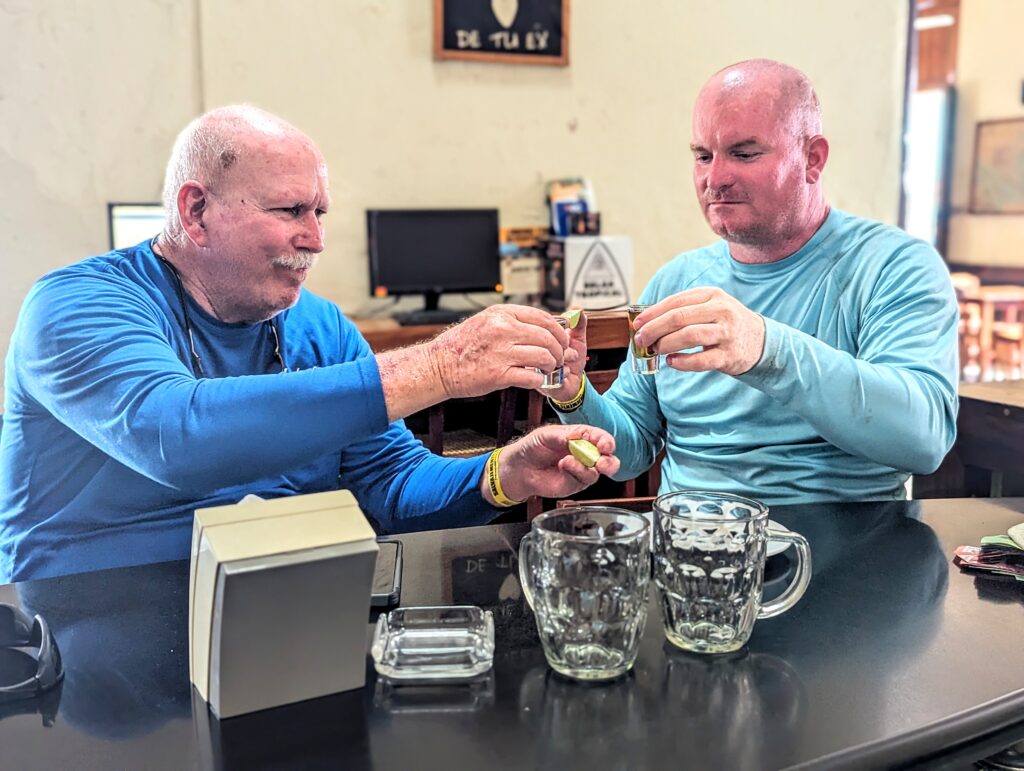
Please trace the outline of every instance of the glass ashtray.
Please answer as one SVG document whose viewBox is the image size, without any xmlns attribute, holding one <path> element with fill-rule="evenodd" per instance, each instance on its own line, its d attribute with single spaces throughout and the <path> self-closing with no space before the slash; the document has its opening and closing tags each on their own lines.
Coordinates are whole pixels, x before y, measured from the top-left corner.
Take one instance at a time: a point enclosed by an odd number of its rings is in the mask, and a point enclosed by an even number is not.
<svg viewBox="0 0 1024 771">
<path fill-rule="evenodd" d="M 476 606 L 402 607 L 379 616 L 370 651 L 378 674 L 396 681 L 413 682 L 465 681 L 487 672 L 493 664 L 494 644 L 493 614 Z"/>
</svg>

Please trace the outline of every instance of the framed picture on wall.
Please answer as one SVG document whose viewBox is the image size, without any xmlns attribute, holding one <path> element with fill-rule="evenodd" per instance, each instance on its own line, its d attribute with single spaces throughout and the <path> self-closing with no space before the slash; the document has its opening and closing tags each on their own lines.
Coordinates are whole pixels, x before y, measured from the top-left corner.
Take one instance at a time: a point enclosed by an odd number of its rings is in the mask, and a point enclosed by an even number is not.
<svg viewBox="0 0 1024 771">
<path fill-rule="evenodd" d="M 979 214 L 1024 214 L 1024 117 L 981 122 L 977 125 L 972 173 L 969 212 Z"/>
<path fill-rule="evenodd" d="M 434 58 L 477 61 L 567 66 L 569 62 L 568 43 L 569 17 L 569 0 L 434 0 Z"/>
</svg>

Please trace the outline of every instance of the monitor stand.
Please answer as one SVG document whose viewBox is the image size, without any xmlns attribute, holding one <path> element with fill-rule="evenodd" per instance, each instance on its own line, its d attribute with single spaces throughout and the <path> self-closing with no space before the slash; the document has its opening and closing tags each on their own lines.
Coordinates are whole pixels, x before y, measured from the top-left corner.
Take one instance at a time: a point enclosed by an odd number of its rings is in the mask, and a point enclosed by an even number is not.
<svg viewBox="0 0 1024 771">
<path fill-rule="evenodd" d="M 446 325 L 456 323 L 471 315 L 474 311 L 470 309 L 455 310 L 437 307 L 441 293 L 429 291 L 424 293 L 424 309 L 392 313 L 393 318 L 402 326 L 417 325 Z"/>
</svg>

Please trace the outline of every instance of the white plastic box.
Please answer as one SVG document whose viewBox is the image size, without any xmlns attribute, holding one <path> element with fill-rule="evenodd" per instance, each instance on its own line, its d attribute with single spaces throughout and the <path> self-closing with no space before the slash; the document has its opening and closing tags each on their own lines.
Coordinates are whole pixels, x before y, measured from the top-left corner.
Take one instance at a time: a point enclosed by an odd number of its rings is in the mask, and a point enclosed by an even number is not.
<svg viewBox="0 0 1024 771">
<path fill-rule="evenodd" d="M 377 546 L 374 533 L 350 492 L 336 491 L 197 510 L 194 521 L 190 586 L 190 676 L 196 689 L 218 717 L 225 718 L 364 686 L 367 625 Z"/>
</svg>

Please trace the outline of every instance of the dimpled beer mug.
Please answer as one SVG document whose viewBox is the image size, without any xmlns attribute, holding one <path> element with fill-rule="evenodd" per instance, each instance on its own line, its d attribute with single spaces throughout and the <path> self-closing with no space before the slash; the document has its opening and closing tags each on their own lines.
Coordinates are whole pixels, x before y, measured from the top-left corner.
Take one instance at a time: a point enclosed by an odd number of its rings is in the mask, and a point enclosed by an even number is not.
<svg viewBox="0 0 1024 771">
<path fill-rule="evenodd" d="M 662 495 L 655 500 L 654 569 L 666 636 L 676 646 L 696 653 L 725 653 L 741 649 L 749 639 L 755 620 L 778 615 L 792 607 L 805 592 L 811 576 L 811 561 L 809 545 L 804 537 L 794 532 L 773 533 L 772 539 L 793 544 L 798 560 L 795 578 L 778 598 L 762 606 L 761 601 L 764 568 L 768 538 L 768 508 L 758 501 L 728 494 L 684 491 Z"/>
<path fill-rule="evenodd" d="M 627 305 L 627 316 L 629 328 L 629 345 L 631 367 L 632 371 L 642 375 L 651 375 L 656 374 L 660 367 L 661 358 L 651 348 L 636 345 L 634 340 L 635 334 L 633 323 L 637 316 L 651 306 L 642 304 Z"/>
<path fill-rule="evenodd" d="M 533 520 L 531 530 L 520 542 L 519 576 L 527 601 L 533 610 L 541 643 L 549 665 L 563 675 L 582 680 L 608 680 L 626 673 L 634 664 L 647 617 L 648 585 L 650 575 L 649 526 L 643 515 L 612 507 L 580 506 L 548 511 Z"/>
</svg>

